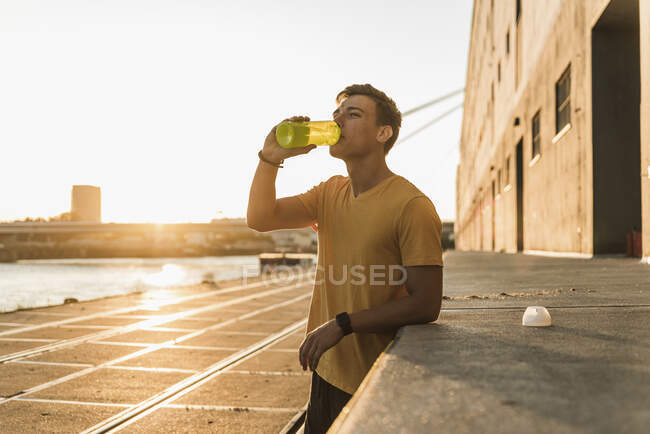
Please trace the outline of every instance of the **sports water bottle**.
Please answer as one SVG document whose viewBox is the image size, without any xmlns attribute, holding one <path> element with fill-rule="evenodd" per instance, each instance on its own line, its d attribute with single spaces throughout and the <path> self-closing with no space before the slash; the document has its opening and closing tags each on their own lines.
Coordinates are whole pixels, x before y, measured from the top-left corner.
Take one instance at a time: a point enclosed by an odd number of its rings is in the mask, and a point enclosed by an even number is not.
<svg viewBox="0 0 650 434">
<path fill-rule="evenodd" d="M 305 147 L 312 144 L 319 146 L 331 146 L 338 142 L 341 132 L 339 126 L 333 121 L 294 122 L 292 121 L 286 121 L 277 126 L 276 131 L 276 138 L 278 143 L 285 148 L 292 148 Z"/>
</svg>

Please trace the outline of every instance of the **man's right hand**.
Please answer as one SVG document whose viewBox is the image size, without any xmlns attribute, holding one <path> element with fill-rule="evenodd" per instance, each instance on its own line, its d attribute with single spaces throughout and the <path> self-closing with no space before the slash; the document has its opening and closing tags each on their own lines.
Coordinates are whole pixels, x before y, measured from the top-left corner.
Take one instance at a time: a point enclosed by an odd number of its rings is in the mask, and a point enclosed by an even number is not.
<svg viewBox="0 0 650 434">
<path fill-rule="evenodd" d="M 310 213 L 298 196 L 285 197 L 276 200 L 275 183 L 278 171 L 273 166 L 261 161 L 255 172 L 250 192 L 247 213 L 247 223 L 250 228 L 260 232 L 267 232 L 272 230 L 301 228 L 308 227 L 316 222 L 317 218 Z M 307 153 L 314 149 L 315 145 L 299 148 L 286 149 L 280 146 L 276 139 L 276 126 L 271 130 L 266 139 L 260 155 L 273 164 L 278 163 L 287 158 Z M 309 121 L 309 117 L 303 116 L 294 116 L 284 121 L 304 122 Z"/>
<path fill-rule="evenodd" d="M 272 162 L 279 163 L 285 159 L 298 155 L 306 154 L 316 147 L 316 145 L 309 145 L 305 147 L 297 148 L 284 148 L 279 145 L 276 138 L 277 124 L 270 132 L 267 136 L 262 151 L 264 158 Z M 299 122 L 308 122 L 311 118 L 304 116 L 295 116 L 282 121 L 284 122 L 288 121 Z"/>
</svg>

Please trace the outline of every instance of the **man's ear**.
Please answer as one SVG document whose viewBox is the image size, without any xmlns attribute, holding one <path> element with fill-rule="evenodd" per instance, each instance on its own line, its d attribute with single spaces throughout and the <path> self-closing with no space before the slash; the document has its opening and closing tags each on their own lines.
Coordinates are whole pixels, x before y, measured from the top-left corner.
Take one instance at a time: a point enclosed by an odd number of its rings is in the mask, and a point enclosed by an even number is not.
<svg viewBox="0 0 650 434">
<path fill-rule="evenodd" d="M 377 140 L 381 143 L 385 143 L 391 138 L 393 134 L 393 130 L 391 126 L 389 125 L 383 125 L 385 126 L 381 126 L 377 134 Z"/>
</svg>

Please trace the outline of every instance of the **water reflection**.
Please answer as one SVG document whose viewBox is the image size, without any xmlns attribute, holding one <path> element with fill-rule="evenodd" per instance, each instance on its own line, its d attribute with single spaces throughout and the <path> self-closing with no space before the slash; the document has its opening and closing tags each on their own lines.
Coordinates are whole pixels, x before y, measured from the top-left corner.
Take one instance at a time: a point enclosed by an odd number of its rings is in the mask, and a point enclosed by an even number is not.
<svg viewBox="0 0 650 434">
<path fill-rule="evenodd" d="M 186 273 L 183 268 L 175 264 L 165 264 L 160 272 L 144 276 L 142 280 L 146 283 L 155 286 L 169 286 L 176 285 L 183 281 L 186 275 Z"/>
</svg>

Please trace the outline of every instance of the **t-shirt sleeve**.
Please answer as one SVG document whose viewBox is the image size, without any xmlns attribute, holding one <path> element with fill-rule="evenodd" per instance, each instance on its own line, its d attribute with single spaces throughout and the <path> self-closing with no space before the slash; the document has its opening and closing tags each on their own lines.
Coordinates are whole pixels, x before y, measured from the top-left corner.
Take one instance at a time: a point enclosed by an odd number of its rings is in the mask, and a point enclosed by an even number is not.
<svg viewBox="0 0 650 434">
<path fill-rule="evenodd" d="M 398 236 L 402 262 L 402 266 L 434 265 L 443 266 L 441 240 L 442 224 L 433 204 L 426 196 L 420 196 L 410 200 L 404 208 L 399 220 L 398 229 Z"/>
<path fill-rule="evenodd" d="M 297 195 L 298 199 L 302 202 L 308 212 L 310 217 L 314 220 L 318 220 L 318 212 L 321 201 L 322 194 L 325 187 L 325 182 L 321 182 L 320 184 L 311 188 L 311 189 L 304 193 Z"/>
</svg>

